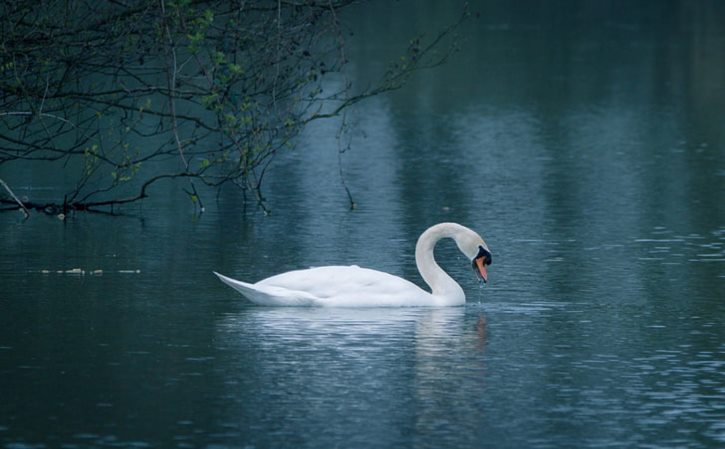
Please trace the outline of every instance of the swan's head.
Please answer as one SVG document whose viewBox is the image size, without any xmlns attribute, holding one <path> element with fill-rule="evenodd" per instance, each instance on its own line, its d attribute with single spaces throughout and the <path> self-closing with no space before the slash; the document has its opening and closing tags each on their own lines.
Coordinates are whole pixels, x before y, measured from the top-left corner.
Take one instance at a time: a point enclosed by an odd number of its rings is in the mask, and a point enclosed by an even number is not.
<svg viewBox="0 0 725 449">
<path fill-rule="evenodd" d="M 488 276 L 487 268 L 492 262 L 492 255 L 488 247 L 482 238 L 478 234 L 467 228 L 462 228 L 466 231 L 460 233 L 455 239 L 459 248 L 472 262 L 472 266 L 478 277 L 486 284 Z"/>
</svg>

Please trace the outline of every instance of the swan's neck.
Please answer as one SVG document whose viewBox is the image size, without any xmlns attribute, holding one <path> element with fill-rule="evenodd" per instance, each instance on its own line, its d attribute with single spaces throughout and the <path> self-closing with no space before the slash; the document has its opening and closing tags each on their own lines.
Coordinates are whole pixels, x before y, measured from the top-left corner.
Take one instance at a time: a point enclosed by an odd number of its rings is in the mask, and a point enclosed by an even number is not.
<svg viewBox="0 0 725 449">
<path fill-rule="evenodd" d="M 434 249 L 437 242 L 444 238 L 450 238 L 457 240 L 462 231 L 463 227 L 452 223 L 443 223 L 430 228 L 423 233 L 417 241 L 415 253 L 417 267 L 422 277 L 431 289 L 433 296 L 438 297 L 447 304 L 463 304 L 465 301 L 465 295 L 460 285 L 439 266 L 435 260 L 434 255 Z"/>
</svg>

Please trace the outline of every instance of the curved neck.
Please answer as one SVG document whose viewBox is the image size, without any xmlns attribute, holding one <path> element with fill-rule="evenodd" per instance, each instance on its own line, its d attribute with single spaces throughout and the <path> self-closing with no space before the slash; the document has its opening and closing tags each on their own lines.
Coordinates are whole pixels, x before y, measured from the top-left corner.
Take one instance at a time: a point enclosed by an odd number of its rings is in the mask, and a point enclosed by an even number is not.
<svg viewBox="0 0 725 449">
<path fill-rule="evenodd" d="M 447 303 L 463 304 L 465 301 L 465 295 L 460 285 L 441 268 L 434 259 L 434 249 L 437 242 L 444 238 L 451 238 L 456 240 L 460 234 L 465 228 L 459 225 L 451 223 L 441 223 L 426 230 L 419 238 L 416 245 L 415 256 L 418 269 L 424 281 L 428 284 L 431 289 L 433 296 L 440 297 Z"/>
</svg>

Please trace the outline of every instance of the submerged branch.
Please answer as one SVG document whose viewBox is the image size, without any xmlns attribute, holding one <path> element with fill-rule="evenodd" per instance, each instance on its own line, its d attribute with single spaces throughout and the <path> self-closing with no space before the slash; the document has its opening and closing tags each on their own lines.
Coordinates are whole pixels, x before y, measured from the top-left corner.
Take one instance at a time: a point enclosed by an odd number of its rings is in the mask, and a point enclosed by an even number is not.
<svg viewBox="0 0 725 449">
<path fill-rule="evenodd" d="M 8 193 L 18 206 L 23 212 L 25 216 L 26 220 L 29 216 L 29 212 L 27 208 L 14 193 L 3 179 L 0 178 L 0 184 Z"/>
</svg>

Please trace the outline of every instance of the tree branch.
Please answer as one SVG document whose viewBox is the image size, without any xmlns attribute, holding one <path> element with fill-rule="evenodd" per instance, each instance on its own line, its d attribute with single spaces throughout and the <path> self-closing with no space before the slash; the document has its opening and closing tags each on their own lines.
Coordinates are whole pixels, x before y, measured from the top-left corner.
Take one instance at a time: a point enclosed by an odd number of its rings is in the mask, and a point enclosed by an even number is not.
<svg viewBox="0 0 725 449">
<path fill-rule="evenodd" d="M 25 205 L 18 198 L 10 188 L 5 181 L 0 178 L 0 184 L 8 193 L 22 210 L 24 214 L 26 219 L 29 217 L 29 212 Z"/>
</svg>

